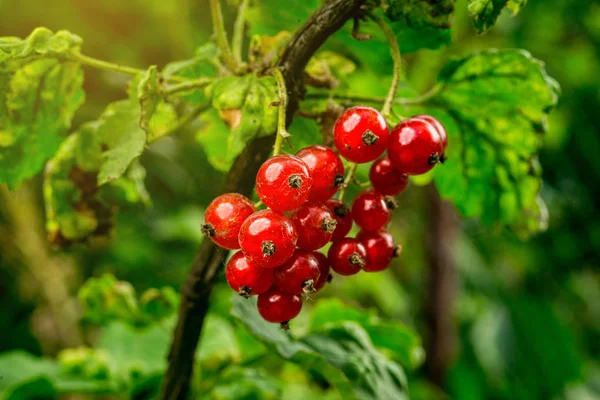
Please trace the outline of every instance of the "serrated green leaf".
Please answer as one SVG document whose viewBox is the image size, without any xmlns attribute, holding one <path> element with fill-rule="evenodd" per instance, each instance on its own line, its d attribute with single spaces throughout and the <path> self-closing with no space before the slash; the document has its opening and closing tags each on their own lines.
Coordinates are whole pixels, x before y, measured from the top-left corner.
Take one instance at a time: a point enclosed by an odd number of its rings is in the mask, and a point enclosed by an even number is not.
<svg viewBox="0 0 600 400">
<path fill-rule="evenodd" d="M 0 390 L 0 399 L 5 400 L 26 400 L 34 398 L 54 398 L 56 391 L 51 382 L 51 377 L 58 373 L 58 366 L 49 361 L 40 359 L 22 351 L 13 351 L 0 355 Z"/>
<path fill-rule="evenodd" d="M 437 115 L 447 127 L 449 138 L 447 153 L 448 161 L 435 171 L 435 182 L 442 196 L 451 200 L 462 213 L 469 217 L 480 216 L 483 222 L 488 224 L 499 223 L 510 226 L 522 236 L 544 229 L 545 209 L 539 198 L 542 181 L 537 155 L 542 144 L 540 135 L 546 130 L 546 116 L 557 103 L 559 91 L 557 83 L 547 76 L 542 63 L 535 59 L 527 52 L 515 50 L 489 50 L 447 63 L 440 73 L 439 80 L 445 87 L 433 102 L 445 109 L 446 114 Z"/>
<path fill-rule="evenodd" d="M 428 0 L 384 0 L 383 7 L 388 18 L 393 21 L 405 20 L 410 27 L 417 29 L 431 27 L 439 29 L 446 29 L 450 28 L 452 14 L 454 10 L 454 0 L 426 1 Z"/>
<path fill-rule="evenodd" d="M 140 79 L 137 90 L 138 99 L 140 106 L 140 111 L 139 124 L 142 129 L 148 133 L 150 121 L 161 99 L 160 93 L 159 78 L 158 72 L 156 66 L 151 66 L 142 76 Z"/>
<path fill-rule="evenodd" d="M 407 399 L 406 378 L 401 367 L 388 359 L 375 349 L 366 331 L 357 323 L 347 321 L 325 327 L 302 338 L 294 339 L 276 326 L 265 321 L 259 316 L 254 299 L 246 300 L 235 296 L 232 300 L 234 304 L 232 314 L 237 318 L 268 346 L 275 348 L 280 355 L 310 372 L 317 374 L 330 383 L 344 399 L 379 399 L 384 398 Z"/>
<path fill-rule="evenodd" d="M 507 8 L 515 15 L 519 12 L 521 8 L 525 6 L 527 0 L 469 0 L 468 5 L 468 12 L 473 21 L 475 28 L 479 33 L 483 33 L 492 27 L 503 9 Z"/>
<path fill-rule="evenodd" d="M 83 73 L 78 63 L 68 60 L 68 53 L 79 49 L 82 42 L 80 38 L 66 31 L 60 31 L 55 34 L 45 28 L 37 28 L 24 40 L 16 38 L 4 38 L 0 40 L 0 182 L 4 182 L 14 188 L 21 182 L 39 172 L 47 159 L 53 155 L 64 138 L 64 134 L 70 126 L 74 114 L 84 101 L 84 93 L 82 89 Z"/>
</svg>

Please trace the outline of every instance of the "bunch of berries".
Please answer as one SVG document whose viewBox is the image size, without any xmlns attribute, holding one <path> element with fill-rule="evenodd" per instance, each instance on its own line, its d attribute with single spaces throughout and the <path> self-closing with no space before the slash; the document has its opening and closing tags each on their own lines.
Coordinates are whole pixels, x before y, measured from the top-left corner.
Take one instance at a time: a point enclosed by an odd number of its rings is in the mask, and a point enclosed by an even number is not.
<svg viewBox="0 0 600 400">
<path fill-rule="evenodd" d="M 213 200 L 206 210 L 203 232 L 216 244 L 227 249 L 241 249 L 232 256 L 226 265 L 226 277 L 231 288 L 244 297 L 258 295 L 258 309 L 261 316 L 269 322 L 279 323 L 286 329 L 289 321 L 298 315 L 302 307 L 303 296 L 318 292 L 331 280 L 330 269 L 341 275 L 353 275 L 362 270 L 372 272 L 385 270 L 401 250 L 385 227 L 391 222 L 391 212 L 397 205 L 393 197 L 405 190 L 409 176 L 424 173 L 445 160 L 444 152 L 447 144 L 446 130 L 434 117 L 421 115 L 404 120 L 390 132 L 384 118 L 377 110 L 367 107 L 354 107 L 345 111 L 334 127 L 335 146 L 340 155 L 352 163 L 365 163 L 377 160 L 372 164 L 369 176 L 372 188 L 358 193 L 350 209 L 343 201 L 331 197 L 343 186 L 350 182 L 352 177 L 344 178 L 344 166 L 339 155 L 329 148 L 316 145 L 302 149 L 295 155 L 276 155 L 263 164 L 256 177 L 256 189 L 258 196 L 267 209 L 257 211 L 249 199 L 239 194 L 224 194 Z M 361 229 L 355 238 L 346 237 L 354 221 Z M 329 242 L 333 242 L 326 256 L 317 251 Z M 388 155 L 378 159 L 387 150 Z"/>
</svg>

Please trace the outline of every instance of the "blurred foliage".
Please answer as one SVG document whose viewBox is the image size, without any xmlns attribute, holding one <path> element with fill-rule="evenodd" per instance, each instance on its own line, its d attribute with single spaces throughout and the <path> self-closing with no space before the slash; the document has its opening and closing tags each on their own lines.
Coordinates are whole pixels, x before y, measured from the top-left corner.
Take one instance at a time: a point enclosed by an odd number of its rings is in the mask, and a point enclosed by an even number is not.
<svg viewBox="0 0 600 400">
<path fill-rule="evenodd" d="M 425 106 L 406 107 L 398 103 L 394 110 L 404 116 L 426 110 L 438 115 L 450 129 L 452 153 L 446 166 L 416 181 L 402 197 L 391 231 L 404 248 L 403 256 L 386 273 L 337 278 L 314 301 L 306 301 L 292 337 L 262 323 L 248 302 L 234 299 L 232 306 L 227 285 L 219 284 L 212 302 L 197 355 L 197 370 L 192 389 L 200 399 L 401 398 L 409 393 L 412 399 L 600 399 L 600 6 L 592 1 L 548 0 L 543 2 L 457 0 L 440 3 L 386 0 L 387 12 L 404 53 L 400 97 L 414 99 L 441 81 L 448 85 Z M 44 301 L 28 286 L 30 269 L 14 245 L 7 210 L 0 210 L 0 321 L 4 322 L 0 355 L 0 399 L 51 398 L 72 393 L 121 395 L 152 399 L 157 394 L 178 300 L 176 294 L 201 239 L 202 210 L 216 194 L 239 143 L 228 146 L 224 136 L 230 129 L 222 110 L 251 108 L 258 115 L 274 114 L 266 105 L 275 99 L 272 82 L 233 85 L 235 90 L 257 89 L 251 103 L 246 96 L 234 104 L 214 96 L 226 79 L 206 90 L 184 90 L 156 103 L 156 74 L 196 78 L 221 74 L 215 47 L 202 45 L 212 36 L 207 1 L 54 1 L 51 8 L 37 0 L 6 0 L 0 4 L 0 36 L 26 37 L 38 26 L 47 26 L 51 31 L 36 31 L 29 47 L 18 39 L 0 41 L 0 49 L 18 42 L 28 50 L 0 52 L 0 179 L 15 184 L 41 171 L 45 159 L 55 156 L 47 168 L 48 179 L 42 195 L 40 180 L 34 178 L 41 209 L 44 194 L 50 233 L 59 226 L 62 237 L 73 242 L 93 232 L 111 233 L 110 240 L 89 240 L 86 246 L 74 245 L 63 252 L 78 268 L 70 284 L 85 306 L 82 323 L 86 345 L 64 349 L 55 359 L 42 354 Z M 428 265 L 426 192 L 418 186 L 433 181 L 466 217 L 451 242 L 460 280 L 454 315 L 458 327 L 460 356 L 453 362 L 442 389 L 427 383 L 421 338 L 427 338 L 425 301 Z M 392 66 L 384 36 L 370 23 L 361 23 L 361 32 L 373 35 L 369 43 L 352 40 L 350 22 L 324 45 L 308 72 L 335 83 L 334 94 L 385 96 Z M 248 51 L 253 45 L 261 56 L 278 53 L 289 36 L 321 2 L 253 0 L 248 13 Z M 67 48 L 53 40 L 67 38 L 78 49 L 84 38 L 83 53 L 125 65 L 148 68 L 129 85 L 129 99 L 122 101 L 129 78 L 116 73 L 85 68 L 85 82 L 79 67 L 54 56 Z M 296 118 L 290 129 L 293 151 L 323 139 L 319 125 L 309 118 Z M 177 134 L 148 145 L 148 138 L 159 135 L 177 119 L 211 99 L 215 108 Z M 51 83 L 41 97 L 44 105 L 37 119 L 25 118 L 30 110 L 19 101 L 34 92 L 41 78 Z M 252 123 L 238 129 L 243 141 L 268 131 L 269 125 Z M 43 118 L 60 116 L 51 130 L 23 129 L 22 124 L 44 121 Z M 547 207 L 547 230 L 523 242 L 514 232 L 536 232 Z M 563 95 L 545 126 L 545 114 L 555 105 L 555 83 L 544 72 L 560 81 Z M 77 165 L 90 185 L 75 185 L 68 171 Z M 323 112 L 326 101 L 310 100 L 302 104 L 303 110 Z M 140 99 L 144 99 L 146 130 L 138 128 Z M 224 8 L 227 23 L 234 21 L 235 6 Z M 35 157 L 14 157 L 23 153 L 32 154 L 44 137 L 42 150 Z M 26 51 L 34 50 L 47 56 L 45 60 L 30 59 Z M 449 7 L 454 6 L 452 29 L 446 29 Z M 147 202 L 151 194 L 152 207 L 115 207 Z M 111 118 L 128 118 L 131 123 L 112 125 Z M 69 107 L 56 108 L 56 100 L 68 98 Z M 91 139 L 103 134 L 108 148 Z M 427 7 L 443 7 L 434 15 L 426 12 Z M 490 48 L 504 49 L 480 59 Z M 359 179 L 365 182 L 367 169 L 359 169 Z M 79 84 L 87 93 L 85 105 Z M 509 49 L 527 49 L 531 55 Z"/>
</svg>

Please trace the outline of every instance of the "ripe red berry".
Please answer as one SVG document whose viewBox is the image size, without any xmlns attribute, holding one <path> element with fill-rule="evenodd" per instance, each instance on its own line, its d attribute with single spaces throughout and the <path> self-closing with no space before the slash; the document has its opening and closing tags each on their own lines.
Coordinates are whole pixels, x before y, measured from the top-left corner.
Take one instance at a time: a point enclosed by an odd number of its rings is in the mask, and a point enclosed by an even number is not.
<svg viewBox="0 0 600 400">
<path fill-rule="evenodd" d="M 336 199 L 328 199 L 325 204 L 333 213 L 337 223 L 336 227 L 331 237 L 331 241 L 337 241 L 342 239 L 348 234 L 352 227 L 353 220 L 351 211 L 349 207 L 341 201 Z"/>
<path fill-rule="evenodd" d="M 238 251 L 231 257 L 226 266 L 225 272 L 227 281 L 230 287 L 244 297 L 264 293 L 272 286 L 274 279 L 274 269 L 261 268 L 250 262 L 244 255 L 242 251 Z"/>
<path fill-rule="evenodd" d="M 331 239 L 332 235 L 336 228 L 337 222 L 334 215 L 328 207 L 320 203 L 312 202 L 307 202 L 289 215 L 298 233 L 298 237 L 297 246 L 302 249 L 309 250 L 316 250 L 326 245 Z"/>
<path fill-rule="evenodd" d="M 369 107 L 358 106 L 347 109 L 340 117 L 337 121 L 334 127 L 334 143 L 339 153 L 345 158 L 350 161 L 358 163 L 364 163 L 372 161 L 379 157 L 385 150 L 388 146 L 389 134 L 389 130 L 386 121 L 379 111 Z"/>
<path fill-rule="evenodd" d="M 273 210 L 282 212 L 294 210 L 304 203 L 308 198 L 313 182 L 306 163 L 297 157 L 290 155 L 279 155 L 271 158 L 264 163 L 257 174 L 256 181 L 256 190 L 259 197 L 264 204 Z"/>
<path fill-rule="evenodd" d="M 432 116 L 428 115 L 417 115 L 411 118 L 422 119 L 430 123 L 437 131 L 440 136 L 442 147 L 442 151 L 445 152 L 448 143 L 448 139 L 446 130 L 439 120 L 438 120 Z"/>
<path fill-rule="evenodd" d="M 366 249 L 366 263 L 362 270 L 370 272 L 382 271 L 389 266 L 393 257 L 399 254 L 400 248 L 396 246 L 392 235 L 387 231 L 383 229 L 375 232 L 369 231 L 360 231 L 355 238 L 362 243 Z"/>
<path fill-rule="evenodd" d="M 389 196 L 384 196 L 372 189 L 368 189 L 359 193 L 354 200 L 352 208 L 352 213 L 354 220 L 362 229 L 370 231 L 376 231 L 384 227 L 391 220 L 391 209 L 396 207 L 394 199 Z"/>
<path fill-rule="evenodd" d="M 328 252 L 328 260 L 332 269 L 339 274 L 344 275 L 352 275 L 357 273 L 366 265 L 366 249 L 357 239 L 351 238 L 346 238 L 333 243 Z"/>
<path fill-rule="evenodd" d="M 435 165 L 441 161 L 443 151 L 442 140 L 436 128 L 431 124 L 423 119 L 415 118 L 410 118 L 403 121 L 392 130 L 388 151 L 388 155 L 394 168 L 409 175 L 417 175 L 425 173 L 432 169 Z"/>
<path fill-rule="evenodd" d="M 324 287 L 326 283 L 330 282 L 332 278 L 330 271 L 330 267 L 329 262 L 327 258 L 324 254 L 316 251 L 312 253 L 316 260 L 320 271 L 320 275 L 314 286 L 315 291 L 319 291 Z"/>
<path fill-rule="evenodd" d="M 375 161 L 371 166 L 369 176 L 371 182 L 375 190 L 384 195 L 396 195 L 404 191 L 408 183 L 408 175 L 405 174 L 393 168 L 388 157 L 386 156 Z"/>
<path fill-rule="evenodd" d="M 304 148 L 295 155 L 305 162 L 313 179 L 313 183 L 308 200 L 311 201 L 325 201 L 333 195 L 344 182 L 344 166 L 339 156 L 332 150 L 323 146 L 315 145 Z"/>
<path fill-rule="evenodd" d="M 318 261 L 312 252 L 297 249 L 293 256 L 285 263 L 275 270 L 275 285 L 283 292 L 289 294 L 309 294 L 316 291 L 315 286 L 320 276 L 320 271 Z"/>
<path fill-rule="evenodd" d="M 295 228 L 290 218 L 281 213 L 270 210 L 261 210 L 249 216 L 240 228 L 239 241 L 242 250 L 251 262 L 263 268 L 274 268 L 283 264 L 291 257 L 294 252 L 298 237 L 298 233 Z"/>
<path fill-rule="evenodd" d="M 257 304 L 259 313 L 266 321 L 276 323 L 281 323 L 284 328 L 288 326 L 287 323 L 301 312 L 302 304 L 302 299 L 300 295 L 296 295 L 286 294 L 282 292 L 276 287 L 273 287 L 265 293 L 258 296 Z"/>
<path fill-rule="evenodd" d="M 219 196 L 212 201 L 207 208 L 205 214 L 205 224 L 201 226 L 202 233 L 209 237 L 214 243 L 221 247 L 228 249 L 239 249 L 238 236 L 240 228 L 243 222 L 256 210 L 250 200 L 241 194 L 233 193 L 227 193 Z"/>
</svg>

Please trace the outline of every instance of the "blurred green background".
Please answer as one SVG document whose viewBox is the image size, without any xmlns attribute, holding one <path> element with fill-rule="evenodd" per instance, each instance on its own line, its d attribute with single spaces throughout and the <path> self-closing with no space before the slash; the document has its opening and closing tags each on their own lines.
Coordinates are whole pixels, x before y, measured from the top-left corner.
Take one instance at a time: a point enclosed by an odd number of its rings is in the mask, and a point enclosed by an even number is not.
<svg viewBox="0 0 600 400">
<path fill-rule="evenodd" d="M 440 379 L 430 351 L 423 365 L 421 353 L 412 354 L 415 368 L 406 365 L 412 399 L 600 399 L 600 134 L 600 3 L 592 1 L 531 0 L 516 18 L 505 12 L 487 35 L 477 36 L 466 14 L 465 0 L 457 1 L 451 46 L 408 54 L 404 58 L 407 84 L 421 92 L 429 88 L 447 58 L 486 48 L 525 48 L 545 63 L 549 74 L 563 87 L 559 106 L 552 114 L 540 159 L 545 183 L 542 194 L 549 211 L 549 230 L 523 242 L 511 232 L 482 226 L 478 221 L 459 218 L 446 203 L 440 203 L 429 186 L 413 186 L 401 196 L 392 231 L 404 248 L 403 256 L 383 273 L 335 279 L 331 286 L 308 302 L 295 327 L 301 333 L 310 309 L 329 298 L 338 298 L 345 304 L 375 311 L 380 317 L 404 322 L 418 332 L 427 351 L 436 339 L 446 373 Z M 122 382 L 128 395 L 104 394 L 104 398 L 152 398 L 159 382 L 173 320 L 169 317 L 138 339 L 113 322 L 81 320 L 76 294 L 86 280 L 108 273 L 130 283 L 139 293 L 158 286 L 179 289 L 199 243 L 203 209 L 217 193 L 224 175 L 210 165 L 202 148 L 194 139 L 194 125 L 177 136 L 154 143 L 140 159 L 147 170 L 146 182 L 153 206 L 118 213 L 113 238 L 55 253 L 46 242 L 40 176 L 13 193 L 0 189 L 0 351 L 22 350 L 37 356 L 53 357 L 60 354 L 63 364 L 83 365 L 89 375 L 95 371 L 88 361 L 108 359 L 128 373 L 152 377 L 131 386 Z M 212 33 L 207 1 L 195 0 L 83 0 L 3 0 L 0 4 L 0 36 L 27 36 L 36 26 L 69 30 L 84 38 L 86 55 L 138 67 L 188 58 Z M 329 389 L 301 368 L 272 354 L 253 357 L 242 344 L 255 340 L 229 320 L 230 292 L 221 276 L 200 347 L 199 366 L 193 385 L 199 398 L 336 398 Z M 86 102 L 76 115 L 75 125 L 97 117 L 108 102 L 121 98 L 128 76 L 86 69 Z M 27 364 L 27 358 L 3 358 L 0 352 L 0 389 L 7 391 L 22 379 L 37 382 L 30 372 L 42 367 Z M 436 254 L 446 257 L 440 264 L 457 272 L 443 275 L 450 302 L 433 311 L 430 278 Z M 354 60 L 360 69 L 363 62 L 392 70 L 388 54 L 367 54 L 378 59 Z M 60 351 L 66 348 L 76 348 L 84 344 L 97 344 L 99 355 Z M 440 311 L 447 314 L 447 324 L 432 325 L 430 316 Z M 382 81 L 368 75 L 375 92 L 386 92 Z M 15 398 L 34 398 L 32 385 Z M 114 388 L 89 388 L 88 392 L 115 392 Z M 329 47 L 343 51 L 343 42 L 333 40 Z M 226 20 L 231 23 L 234 8 L 227 9 Z M 91 394 L 74 398 L 97 397 Z"/>
</svg>

